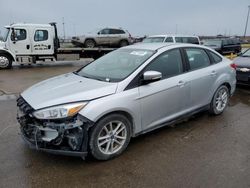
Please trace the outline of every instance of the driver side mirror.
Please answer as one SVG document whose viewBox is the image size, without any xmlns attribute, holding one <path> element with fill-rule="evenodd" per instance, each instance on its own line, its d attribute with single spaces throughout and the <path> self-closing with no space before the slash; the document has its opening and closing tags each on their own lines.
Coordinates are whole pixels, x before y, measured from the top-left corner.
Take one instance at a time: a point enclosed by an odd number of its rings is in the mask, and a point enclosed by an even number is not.
<svg viewBox="0 0 250 188">
<path fill-rule="evenodd" d="M 144 83 L 149 83 L 161 80 L 162 76 L 162 73 L 157 71 L 146 71 L 145 73 L 144 71 L 143 78 Z"/>
<path fill-rule="evenodd" d="M 100 35 L 100 32 L 96 33 L 99 35 Z"/>
</svg>

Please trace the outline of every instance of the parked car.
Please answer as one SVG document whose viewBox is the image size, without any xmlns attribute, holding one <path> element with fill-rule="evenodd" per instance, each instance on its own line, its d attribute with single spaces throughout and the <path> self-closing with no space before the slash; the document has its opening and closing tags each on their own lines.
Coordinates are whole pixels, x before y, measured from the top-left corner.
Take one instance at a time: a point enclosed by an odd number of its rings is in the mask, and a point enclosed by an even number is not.
<svg viewBox="0 0 250 188">
<path fill-rule="evenodd" d="M 236 64 L 237 68 L 237 84 L 248 85 L 250 85 L 250 49 L 249 49 L 244 52 L 245 53 L 240 54 L 237 58 L 234 59 L 234 63 Z"/>
<path fill-rule="evenodd" d="M 126 46 L 132 43 L 132 38 L 129 32 L 120 28 L 106 28 L 102 29 L 97 31 L 99 32 L 92 33 L 78 37 L 73 37 L 72 39 L 72 43 L 77 46 L 89 48 L 93 48 L 97 46 L 121 47 Z"/>
<path fill-rule="evenodd" d="M 139 44 L 121 48 L 98 59 L 77 71 L 52 78 L 37 84 L 24 91 L 17 101 L 18 111 L 18 120 L 21 126 L 21 134 L 30 147 L 38 150 L 67 155 L 84 156 L 90 153 L 98 160 L 108 160 L 121 154 L 127 147 L 132 137 L 148 132 L 163 126 L 172 124 L 203 110 L 209 110 L 210 114 L 219 115 L 224 111 L 228 103 L 229 97 L 235 92 L 236 76 L 235 67 L 230 60 L 208 48 L 197 45 L 187 44 L 157 43 L 159 44 Z"/>
<path fill-rule="evenodd" d="M 162 43 L 164 42 L 179 43 L 185 43 L 196 44 L 200 44 L 200 40 L 198 36 L 193 36 L 177 35 L 153 35 L 155 36 L 150 36 L 146 38 L 141 42 L 146 43 L 160 43 L 158 42 Z"/>
<path fill-rule="evenodd" d="M 241 44 L 239 39 L 237 38 L 218 38 L 214 39 L 208 39 L 203 41 L 203 45 L 207 46 L 211 48 L 212 48 L 218 52 L 223 55 L 233 53 L 240 53 L 242 48 L 241 49 Z"/>
</svg>

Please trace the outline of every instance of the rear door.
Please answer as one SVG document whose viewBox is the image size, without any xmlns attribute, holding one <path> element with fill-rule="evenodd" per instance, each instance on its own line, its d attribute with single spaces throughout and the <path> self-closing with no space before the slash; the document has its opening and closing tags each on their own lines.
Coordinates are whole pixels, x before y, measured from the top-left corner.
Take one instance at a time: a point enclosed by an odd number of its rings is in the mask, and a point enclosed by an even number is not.
<svg viewBox="0 0 250 188">
<path fill-rule="evenodd" d="M 158 81 L 148 84 L 139 86 L 139 92 L 140 96 L 139 98 L 141 105 L 142 122 L 142 126 L 143 130 L 145 130 L 153 128 L 157 125 L 159 125 L 181 115 L 186 108 L 189 100 L 190 92 L 190 87 L 188 83 L 183 79 L 183 75 L 184 68 L 181 53 L 179 49 L 175 49 L 163 53 L 160 55 L 147 66 L 143 72 L 148 71 L 157 71 L 162 73 L 162 80 Z"/>
<path fill-rule="evenodd" d="M 33 37 L 32 40 L 33 40 L 32 47 L 33 55 L 53 55 L 54 53 L 54 38 L 53 31 L 52 27 L 44 28 L 40 27 L 42 28 L 36 28 L 34 31 Z"/>
<path fill-rule="evenodd" d="M 188 63 L 189 71 L 186 75 L 190 84 L 191 97 L 189 110 L 190 110 L 196 109 L 202 107 L 210 103 L 210 98 L 213 86 L 218 76 L 218 71 L 216 70 L 216 66 L 213 66 L 210 60 L 209 56 L 205 50 L 201 48 L 184 48 L 186 55 Z"/>
</svg>

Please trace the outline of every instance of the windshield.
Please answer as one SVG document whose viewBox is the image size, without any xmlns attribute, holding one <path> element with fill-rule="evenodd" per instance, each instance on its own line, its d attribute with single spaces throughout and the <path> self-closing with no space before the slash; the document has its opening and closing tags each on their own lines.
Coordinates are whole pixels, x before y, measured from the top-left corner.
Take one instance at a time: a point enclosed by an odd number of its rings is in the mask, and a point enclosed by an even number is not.
<svg viewBox="0 0 250 188">
<path fill-rule="evenodd" d="M 216 46 L 220 47 L 222 43 L 222 41 L 220 40 L 206 40 L 202 43 L 206 46 Z"/>
<path fill-rule="evenodd" d="M 160 43 L 164 41 L 165 37 L 149 37 L 147 38 L 146 38 L 141 42 L 146 43 L 156 43 L 160 42 Z"/>
<path fill-rule="evenodd" d="M 79 70 L 75 73 L 81 76 L 93 79 L 95 79 L 108 82 L 118 82 L 124 79 L 132 73 L 142 64 L 150 57 L 154 54 L 154 51 L 138 49 L 121 49 L 114 51 L 100 58 Z"/>
<path fill-rule="evenodd" d="M 3 36 L 3 41 L 6 42 L 8 37 L 9 31 L 11 29 L 8 28 L 7 30 L 6 28 Z"/>
</svg>

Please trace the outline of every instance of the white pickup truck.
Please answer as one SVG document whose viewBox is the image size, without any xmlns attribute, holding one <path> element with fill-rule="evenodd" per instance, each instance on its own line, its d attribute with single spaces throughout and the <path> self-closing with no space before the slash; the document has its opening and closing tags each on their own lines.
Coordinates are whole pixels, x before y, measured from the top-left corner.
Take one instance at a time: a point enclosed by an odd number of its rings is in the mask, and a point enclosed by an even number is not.
<svg viewBox="0 0 250 188">
<path fill-rule="evenodd" d="M 76 60 L 82 57 L 90 57 L 95 59 L 115 49 L 116 48 L 101 48 L 103 47 L 95 48 L 60 48 L 60 45 L 58 37 L 56 23 L 44 24 L 34 24 L 23 23 L 19 24 L 14 24 L 5 27 L 6 29 L 5 33 L 3 37 L 3 41 L 0 41 L 0 69 L 4 69 L 11 68 L 14 61 L 18 64 L 32 64 L 38 61 L 52 60 L 69 60 L 66 56 L 70 54 L 71 60 Z"/>
</svg>

